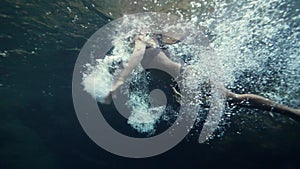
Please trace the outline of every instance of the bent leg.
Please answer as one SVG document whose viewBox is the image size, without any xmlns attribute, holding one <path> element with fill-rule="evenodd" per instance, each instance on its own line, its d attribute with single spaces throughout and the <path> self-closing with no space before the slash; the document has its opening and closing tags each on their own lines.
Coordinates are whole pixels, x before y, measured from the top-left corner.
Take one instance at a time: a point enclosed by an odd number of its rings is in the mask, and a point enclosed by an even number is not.
<svg viewBox="0 0 300 169">
<path fill-rule="evenodd" d="M 300 109 L 296 109 L 276 103 L 264 97 L 253 94 L 236 94 L 226 89 L 226 97 L 229 103 L 245 107 L 258 108 L 256 109 L 264 110 L 268 111 L 275 112 L 286 115 L 296 120 L 300 121 Z"/>
</svg>

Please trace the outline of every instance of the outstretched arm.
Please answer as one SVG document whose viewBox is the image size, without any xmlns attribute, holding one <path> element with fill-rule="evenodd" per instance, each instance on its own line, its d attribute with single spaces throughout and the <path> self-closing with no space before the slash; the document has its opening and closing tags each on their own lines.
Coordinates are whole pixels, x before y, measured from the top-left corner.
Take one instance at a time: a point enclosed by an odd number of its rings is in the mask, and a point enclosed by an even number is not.
<svg viewBox="0 0 300 169">
<path fill-rule="evenodd" d="M 130 57 L 128 62 L 124 69 L 122 71 L 119 77 L 115 82 L 112 88 L 111 93 L 112 93 L 115 91 L 124 84 L 124 82 L 129 75 L 134 69 L 141 61 L 145 52 L 146 47 L 146 43 L 143 41 L 142 40 L 142 35 L 137 35 L 135 38 L 135 45 L 134 50 Z"/>
</svg>

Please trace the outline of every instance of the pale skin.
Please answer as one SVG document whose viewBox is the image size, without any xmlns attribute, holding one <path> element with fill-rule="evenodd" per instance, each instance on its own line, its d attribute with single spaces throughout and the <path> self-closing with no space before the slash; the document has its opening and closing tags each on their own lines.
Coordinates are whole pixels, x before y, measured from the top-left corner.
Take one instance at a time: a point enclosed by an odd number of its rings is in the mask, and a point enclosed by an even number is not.
<svg viewBox="0 0 300 169">
<path fill-rule="evenodd" d="M 134 50 L 130 57 L 129 61 L 115 82 L 110 93 L 109 94 L 106 99 L 107 103 L 110 103 L 112 94 L 123 85 L 125 81 L 130 74 L 140 62 L 144 69 L 151 68 L 151 65 L 155 65 L 155 67 L 161 70 L 168 72 L 172 77 L 176 77 L 180 76 L 181 65 L 169 59 L 167 55 L 160 49 L 154 48 L 145 48 L 150 45 L 151 46 L 156 44 L 155 40 L 147 38 L 143 35 L 137 35 L 135 38 L 135 45 Z M 226 100 L 232 105 L 236 105 L 245 107 L 256 108 L 262 110 L 274 112 L 282 114 L 290 117 L 296 120 L 300 121 L 300 109 L 296 109 L 276 103 L 268 99 L 258 95 L 252 94 L 238 94 L 234 93 L 222 86 L 217 89 L 223 92 Z M 181 94 L 174 89 L 175 94 L 179 95 Z M 210 83 L 213 87 L 214 83 L 210 80 Z"/>
</svg>

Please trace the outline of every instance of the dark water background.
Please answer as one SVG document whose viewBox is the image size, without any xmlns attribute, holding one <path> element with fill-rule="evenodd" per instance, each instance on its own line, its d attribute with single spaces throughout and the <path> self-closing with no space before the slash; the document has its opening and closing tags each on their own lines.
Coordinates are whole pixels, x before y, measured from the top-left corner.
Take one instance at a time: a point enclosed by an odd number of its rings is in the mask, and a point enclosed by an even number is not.
<svg viewBox="0 0 300 169">
<path fill-rule="evenodd" d="M 73 108 L 71 86 L 73 68 L 80 49 L 88 38 L 98 29 L 109 21 L 110 17 L 101 5 L 101 1 L 46 1 L 36 0 L 32 1 L 10 0 L 1 0 L 0 5 L 0 21 L 1 25 L 0 32 L 0 94 L 1 98 L 0 105 L 0 169 L 16 169 L 53 168 L 57 169 L 102 168 L 108 169 L 113 168 L 218 168 L 299 168 L 300 150 L 300 123 L 278 115 L 273 118 L 265 112 L 246 109 L 230 119 L 231 125 L 227 126 L 223 136 L 212 140 L 207 144 L 197 144 L 197 136 L 189 136 L 173 149 L 161 155 L 145 159 L 130 159 L 116 156 L 105 151 L 92 142 L 81 128 Z M 68 11 L 68 6 L 72 11 Z"/>
</svg>

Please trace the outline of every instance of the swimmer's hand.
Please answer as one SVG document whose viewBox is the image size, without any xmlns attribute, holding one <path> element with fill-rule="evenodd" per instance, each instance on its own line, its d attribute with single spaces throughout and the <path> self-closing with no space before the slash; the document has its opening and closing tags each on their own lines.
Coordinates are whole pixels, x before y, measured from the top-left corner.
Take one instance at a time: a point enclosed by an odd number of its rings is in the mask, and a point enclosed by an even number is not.
<svg viewBox="0 0 300 169">
<path fill-rule="evenodd" d="M 118 79 L 120 80 L 117 80 L 113 86 L 111 91 L 109 92 L 112 93 L 114 92 L 117 91 L 117 89 L 118 89 L 124 84 L 124 80 L 122 79 Z"/>
<path fill-rule="evenodd" d="M 111 104 L 112 100 L 112 92 L 108 92 L 110 93 L 104 98 L 104 102 L 102 103 L 107 104 Z"/>
<path fill-rule="evenodd" d="M 112 100 L 112 96 L 114 92 L 118 90 L 124 83 L 123 80 L 118 80 L 114 85 L 112 88 L 112 89 L 109 93 L 105 98 L 104 100 L 104 104 L 111 104 Z"/>
</svg>

